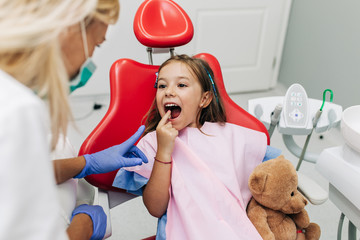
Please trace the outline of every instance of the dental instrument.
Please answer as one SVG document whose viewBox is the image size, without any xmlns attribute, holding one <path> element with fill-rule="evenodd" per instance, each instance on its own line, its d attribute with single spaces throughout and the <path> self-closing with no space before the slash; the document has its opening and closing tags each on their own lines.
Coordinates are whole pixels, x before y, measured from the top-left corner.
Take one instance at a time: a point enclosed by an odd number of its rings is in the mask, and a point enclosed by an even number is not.
<svg viewBox="0 0 360 240">
<path fill-rule="evenodd" d="M 250 99 L 248 102 L 248 111 L 262 122 L 268 130 L 271 130 L 272 116 L 275 109 L 282 105 L 283 107 L 282 113 L 278 122 L 278 130 L 282 135 L 285 145 L 292 154 L 299 158 L 300 158 L 303 148 L 298 146 L 294 140 L 292 135 L 309 135 L 314 129 L 316 133 L 322 133 L 338 126 L 341 120 L 342 106 L 332 103 L 332 97 L 329 103 L 322 100 L 308 98 L 305 91 L 300 84 L 295 84 L 290 86 L 287 92 L 287 96 L 275 96 L 262 98 Z M 304 152 L 303 160 L 310 162 L 315 163 L 320 154 L 308 152 Z M 296 105 L 304 104 L 298 108 L 292 107 L 291 104 Z M 315 117 L 320 108 L 322 108 L 320 116 Z M 323 97 L 325 93 L 331 90 L 324 90 Z M 307 110 L 302 106 L 307 105 Z M 314 120 L 316 120 L 316 123 L 314 127 Z M 305 117 L 308 120 L 304 120 Z"/>
<path fill-rule="evenodd" d="M 298 171 L 300 167 L 303 160 L 304 160 L 304 156 L 308 146 L 308 144 L 314 128 L 316 128 L 317 123 L 318 123 L 320 118 L 322 114 L 322 112 L 325 102 L 326 92 L 330 92 L 330 102 L 334 101 L 333 100 L 333 94 L 332 90 L 328 89 L 326 89 L 323 93 L 323 100 L 322 104 L 320 108 L 315 114 L 314 118 L 312 120 L 313 128 L 310 133 L 307 137 L 302 151 L 300 156 L 299 159 L 296 169 Z"/>
<path fill-rule="evenodd" d="M 270 138 L 272 135 L 274 130 L 278 123 L 280 119 L 280 115 L 282 111 L 282 107 L 283 108 L 281 104 L 280 104 L 276 105 L 276 106 L 274 110 L 271 114 L 271 120 L 270 125 L 268 130 Z"/>
<path fill-rule="evenodd" d="M 292 154 L 299 158 L 297 169 L 298 170 L 303 160 L 314 163 L 318 160 L 319 154 L 308 152 L 307 148 L 312 132 L 321 133 L 339 125 L 341 118 L 342 106 L 332 103 L 332 91 L 330 101 L 325 103 L 325 94 L 331 90 L 328 89 L 324 91 L 322 101 L 315 99 L 308 98 L 305 89 L 299 84 L 293 84 L 288 89 L 285 96 L 279 96 L 251 99 L 248 101 L 248 111 L 262 122 L 272 135 L 276 121 L 274 119 L 274 113 L 279 111 L 279 106 L 283 106 L 280 118 L 277 122 L 278 130 L 281 134 L 285 145 Z M 311 179 L 304 175 L 298 172 L 299 182 L 298 186 L 300 191 L 308 198 L 310 202 L 316 205 L 324 203 L 328 197 L 328 193 L 319 186 Z M 293 135 L 308 135 L 303 148 L 298 145 L 294 140 Z"/>
</svg>

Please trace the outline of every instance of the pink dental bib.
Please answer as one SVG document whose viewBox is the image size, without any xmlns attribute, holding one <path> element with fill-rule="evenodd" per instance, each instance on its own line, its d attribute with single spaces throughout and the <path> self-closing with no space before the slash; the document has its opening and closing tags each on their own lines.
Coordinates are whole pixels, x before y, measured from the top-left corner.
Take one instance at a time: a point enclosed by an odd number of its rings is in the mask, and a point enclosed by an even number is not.
<svg viewBox="0 0 360 240">
<path fill-rule="evenodd" d="M 206 122 L 201 129 L 202 133 L 196 128 L 186 128 L 179 132 L 179 136 L 175 141 L 175 146 L 172 156 L 173 160 L 170 196 L 167 212 L 166 239 L 237 239 L 250 240 L 262 239 L 246 215 L 246 207 L 251 197 L 248 187 L 248 178 L 253 169 L 262 162 L 265 154 L 267 142 L 265 134 L 235 125 L 227 123 L 223 125 Z M 138 147 L 145 153 L 149 160 L 149 164 L 125 169 L 129 171 L 134 171 L 148 179 L 150 176 L 157 147 L 156 132 L 148 133 L 139 143 Z"/>
</svg>

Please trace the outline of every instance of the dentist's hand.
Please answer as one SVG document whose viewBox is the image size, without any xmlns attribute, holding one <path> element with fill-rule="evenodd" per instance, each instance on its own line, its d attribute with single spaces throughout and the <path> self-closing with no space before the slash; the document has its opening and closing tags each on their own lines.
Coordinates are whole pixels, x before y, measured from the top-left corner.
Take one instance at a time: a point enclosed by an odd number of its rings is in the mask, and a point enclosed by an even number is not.
<svg viewBox="0 0 360 240">
<path fill-rule="evenodd" d="M 103 239 L 104 236 L 106 231 L 107 223 L 107 217 L 101 206 L 95 205 L 88 205 L 84 204 L 79 206 L 73 211 L 71 218 L 71 222 L 76 214 L 86 214 L 91 217 L 93 227 L 93 231 L 90 240 L 95 240 L 99 239 L 99 240 Z"/>
<path fill-rule="evenodd" d="M 145 127 L 141 126 L 134 135 L 127 140 L 121 144 L 113 146 L 102 151 L 96 153 L 84 155 L 85 161 L 86 159 L 86 164 L 84 168 L 75 178 L 82 178 L 88 175 L 94 174 L 105 173 L 113 171 L 123 167 L 128 167 L 132 166 L 141 165 L 142 162 L 147 163 L 148 161 L 146 157 L 134 144 L 140 137 L 144 131 Z"/>
</svg>

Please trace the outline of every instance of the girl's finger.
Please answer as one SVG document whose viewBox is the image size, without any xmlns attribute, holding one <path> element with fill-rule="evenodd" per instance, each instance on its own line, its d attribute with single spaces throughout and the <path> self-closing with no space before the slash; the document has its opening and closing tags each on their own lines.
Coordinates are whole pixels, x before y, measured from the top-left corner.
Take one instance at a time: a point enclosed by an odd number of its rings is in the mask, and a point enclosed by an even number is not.
<svg viewBox="0 0 360 240">
<path fill-rule="evenodd" d="M 171 112 L 169 109 L 164 116 L 162 118 L 158 124 L 158 127 L 161 126 L 165 125 L 168 121 L 169 118 L 171 114 Z"/>
</svg>

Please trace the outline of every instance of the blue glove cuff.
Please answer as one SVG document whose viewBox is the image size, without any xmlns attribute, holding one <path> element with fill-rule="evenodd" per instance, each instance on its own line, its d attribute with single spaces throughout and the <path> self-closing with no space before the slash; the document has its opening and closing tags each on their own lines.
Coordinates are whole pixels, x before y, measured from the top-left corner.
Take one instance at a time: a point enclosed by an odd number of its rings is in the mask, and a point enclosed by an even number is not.
<svg viewBox="0 0 360 240">
<path fill-rule="evenodd" d="M 73 211 L 71 218 L 71 222 L 74 216 L 81 213 L 86 214 L 90 217 L 93 223 L 93 233 L 90 239 L 91 240 L 102 240 L 106 232 L 107 221 L 107 217 L 100 206 L 92 205 L 92 206 L 84 204 L 79 206 Z M 102 214 L 98 213 L 102 212 Z"/>
<path fill-rule="evenodd" d="M 91 157 L 91 155 L 87 154 L 82 157 L 84 157 L 86 162 L 85 166 L 82 170 L 78 175 L 74 176 L 74 178 L 83 178 L 87 176 L 88 174 L 89 176 L 90 165 L 88 164 L 89 160 L 87 159 Z"/>
</svg>

